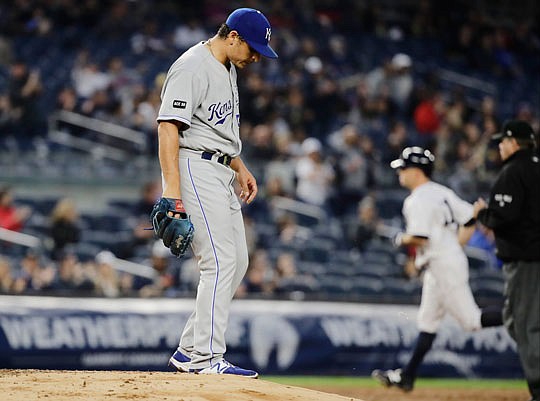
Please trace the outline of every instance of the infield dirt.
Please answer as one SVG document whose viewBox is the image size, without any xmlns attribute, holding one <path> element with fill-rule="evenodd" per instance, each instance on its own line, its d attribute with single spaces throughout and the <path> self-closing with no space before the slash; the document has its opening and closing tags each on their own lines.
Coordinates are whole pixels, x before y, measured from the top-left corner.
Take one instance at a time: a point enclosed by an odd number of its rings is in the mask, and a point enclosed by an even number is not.
<svg viewBox="0 0 540 401">
<path fill-rule="evenodd" d="M 420 388 L 409 394 L 404 394 L 398 390 L 375 387 L 320 387 L 314 386 L 310 389 L 270 382 L 263 379 L 258 380 L 228 376 L 200 375 L 158 372 L 124 371 L 64 371 L 42 370 L 0 370 L 0 399 L 4 401 L 42 400 L 59 401 L 104 400 L 139 400 L 204 401 L 331 401 L 431 401 L 527 401 L 527 393 L 523 390 L 480 389 L 476 390 Z"/>
</svg>

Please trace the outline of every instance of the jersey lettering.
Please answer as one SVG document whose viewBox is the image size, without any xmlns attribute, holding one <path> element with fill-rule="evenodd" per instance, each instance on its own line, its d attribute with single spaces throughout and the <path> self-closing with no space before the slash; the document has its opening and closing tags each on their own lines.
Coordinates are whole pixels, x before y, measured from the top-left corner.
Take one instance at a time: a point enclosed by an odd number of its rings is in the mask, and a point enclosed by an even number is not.
<svg viewBox="0 0 540 401">
<path fill-rule="evenodd" d="M 207 121 L 213 121 L 215 117 L 216 121 L 213 125 L 223 124 L 227 117 L 233 113 L 233 108 L 231 100 L 226 101 L 228 102 L 222 103 L 220 102 L 211 104 L 208 109 L 210 113 L 210 117 Z"/>
</svg>

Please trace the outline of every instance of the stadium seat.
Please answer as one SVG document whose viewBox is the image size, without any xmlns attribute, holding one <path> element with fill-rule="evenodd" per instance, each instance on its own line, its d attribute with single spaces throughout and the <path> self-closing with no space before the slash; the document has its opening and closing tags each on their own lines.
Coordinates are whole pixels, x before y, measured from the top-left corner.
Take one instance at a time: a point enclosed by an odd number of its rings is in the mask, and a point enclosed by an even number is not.
<svg viewBox="0 0 540 401">
<path fill-rule="evenodd" d="M 502 271 L 498 269 L 493 269 L 484 269 L 480 270 L 470 271 L 470 281 L 472 282 L 493 281 L 497 281 L 503 284 L 505 279 Z"/>
<path fill-rule="evenodd" d="M 387 191 L 383 194 L 379 194 L 376 198 L 376 204 L 379 216 L 384 219 L 389 219 L 401 216 L 401 213 L 403 202 L 406 196 L 406 192 L 401 190 L 397 190 L 395 191 Z"/>
<path fill-rule="evenodd" d="M 300 250 L 300 256 L 301 260 L 308 261 L 323 263 L 328 262 L 330 258 L 330 254 L 334 248 L 334 241 L 332 240 L 320 238 L 314 238 L 308 242 L 304 248 Z"/>
<path fill-rule="evenodd" d="M 397 251 L 394 246 L 390 240 L 386 240 L 374 239 L 368 243 L 365 249 L 366 252 L 381 252 L 386 253 L 392 255 L 393 255 L 398 252 Z"/>
<path fill-rule="evenodd" d="M 495 267 L 495 257 L 487 251 L 483 249 L 475 248 L 468 246 L 464 248 L 468 259 L 469 267 L 472 270 L 479 270 L 490 269 Z"/>
<path fill-rule="evenodd" d="M 299 275 L 293 277 L 287 278 L 281 281 L 276 288 L 276 292 L 281 294 L 286 293 L 298 292 L 307 293 L 314 293 L 319 291 L 320 287 L 319 283 L 311 276 L 305 275 Z"/>
<path fill-rule="evenodd" d="M 404 274 L 403 267 L 394 263 L 387 263 L 383 264 L 379 263 L 363 263 L 359 265 L 358 274 L 363 275 L 369 275 L 386 278 L 387 277 L 402 278 Z"/>
<path fill-rule="evenodd" d="M 373 263 L 374 264 L 392 264 L 394 261 L 394 254 L 387 251 L 380 250 L 374 251 L 376 250 L 369 250 L 362 253 L 362 259 L 364 263 L 369 264 Z"/>
<path fill-rule="evenodd" d="M 327 268 L 326 264 L 313 261 L 307 261 L 297 260 L 296 264 L 297 270 L 299 274 L 304 274 L 312 276 L 316 276 L 328 273 L 327 272 Z"/>
<path fill-rule="evenodd" d="M 386 301 L 392 303 L 414 303 L 416 298 L 421 295 L 421 285 L 420 281 L 414 280 L 409 280 L 404 278 L 400 279 L 391 277 L 383 279 L 383 291 L 382 291 Z"/>
<path fill-rule="evenodd" d="M 382 279 L 364 277 L 360 277 L 354 280 L 351 280 L 351 293 L 355 295 L 360 297 L 367 296 L 381 296 L 383 289 Z"/>
<path fill-rule="evenodd" d="M 342 277 L 350 277 L 357 276 L 360 270 L 358 265 L 355 263 L 349 263 L 337 262 L 329 261 L 326 265 L 326 272 L 329 274 Z"/>
<path fill-rule="evenodd" d="M 71 244 L 66 247 L 66 252 L 70 252 L 74 253 L 81 262 L 93 261 L 98 253 L 104 249 L 101 248 L 93 244 L 85 242 L 80 242 L 75 244 Z"/>
<path fill-rule="evenodd" d="M 352 287 L 351 281 L 346 278 L 342 276 L 329 275 L 326 275 L 318 277 L 319 287 L 319 292 L 329 295 L 343 295 L 349 293 Z"/>
<path fill-rule="evenodd" d="M 120 209 L 125 211 L 129 211 L 134 209 L 136 202 L 135 200 L 127 199 L 111 199 L 107 201 L 108 206 L 109 206 L 114 209 Z"/>
<path fill-rule="evenodd" d="M 499 300 L 503 297 L 504 287 L 504 283 L 497 280 L 481 280 L 471 283 L 471 288 L 475 297 L 479 298 L 490 299 L 495 299 Z"/>
</svg>

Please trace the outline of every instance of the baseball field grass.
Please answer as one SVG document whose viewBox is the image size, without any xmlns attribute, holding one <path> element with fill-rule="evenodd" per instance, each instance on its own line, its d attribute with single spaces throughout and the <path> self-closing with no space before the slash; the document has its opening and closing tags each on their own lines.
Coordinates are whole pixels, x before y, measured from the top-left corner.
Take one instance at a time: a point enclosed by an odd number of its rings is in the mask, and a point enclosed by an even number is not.
<svg viewBox="0 0 540 401">
<path fill-rule="evenodd" d="M 520 379 L 460 379 L 438 378 L 426 378 L 424 379 L 418 379 L 415 384 L 415 388 L 445 388 L 478 389 L 519 389 L 524 390 L 527 388 L 525 380 Z M 370 377 L 349 377 L 317 376 L 264 376 L 262 379 L 277 383 L 303 387 L 318 386 L 347 387 L 380 387 L 380 384 Z"/>
<path fill-rule="evenodd" d="M 407 393 L 395 388 L 386 388 L 370 377 L 339 377 L 317 376 L 263 376 L 262 379 L 282 385 L 300 387 L 321 391 L 327 393 L 350 397 L 355 400 L 370 401 L 498 401 L 524 401 L 528 399 L 528 391 L 524 380 L 492 379 L 460 379 L 432 378 L 418 379 L 413 392 Z"/>
</svg>

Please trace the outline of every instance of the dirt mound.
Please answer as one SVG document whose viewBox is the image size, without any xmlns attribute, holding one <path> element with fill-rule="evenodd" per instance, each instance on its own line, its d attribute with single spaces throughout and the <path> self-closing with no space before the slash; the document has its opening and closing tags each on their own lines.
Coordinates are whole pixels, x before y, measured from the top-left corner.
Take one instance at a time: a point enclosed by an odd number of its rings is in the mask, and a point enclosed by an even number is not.
<svg viewBox="0 0 540 401">
<path fill-rule="evenodd" d="M 411 393 L 404 393 L 397 389 L 388 389 L 381 386 L 336 386 L 314 385 L 309 389 L 294 386 L 278 384 L 261 379 L 257 380 L 232 376 L 198 375 L 161 372 L 123 371 L 64 371 L 42 370 L 0 370 L 0 400 L 5 401 L 32 401 L 36 400 L 65 401 L 87 401 L 102 400 L 113 401 L 140 400 L 151 401 L 155 400 L 186 401 L 357 401 L 512 401 L 528 400 L 527 390 L 494 388 L 486 389 L 428 388 L 420 386 Z"/>
<path fill-rule="evenodd" d="M 257 380 L 226 375 L 221 376 L 184 374 L 157 372 L 93 371 L 12 370 L 2 370 L 0 376 L 1 400 L 6 401 L 38 400 L 65 401 L 94 400 L 141 400 L 150 401 L 154 400 L 195 401 L 252 401 L 256 400 L 303 401 L 349 401 L 358 399 L 308 389 L 274 383 L 263 380 Z"/>
</svg>

